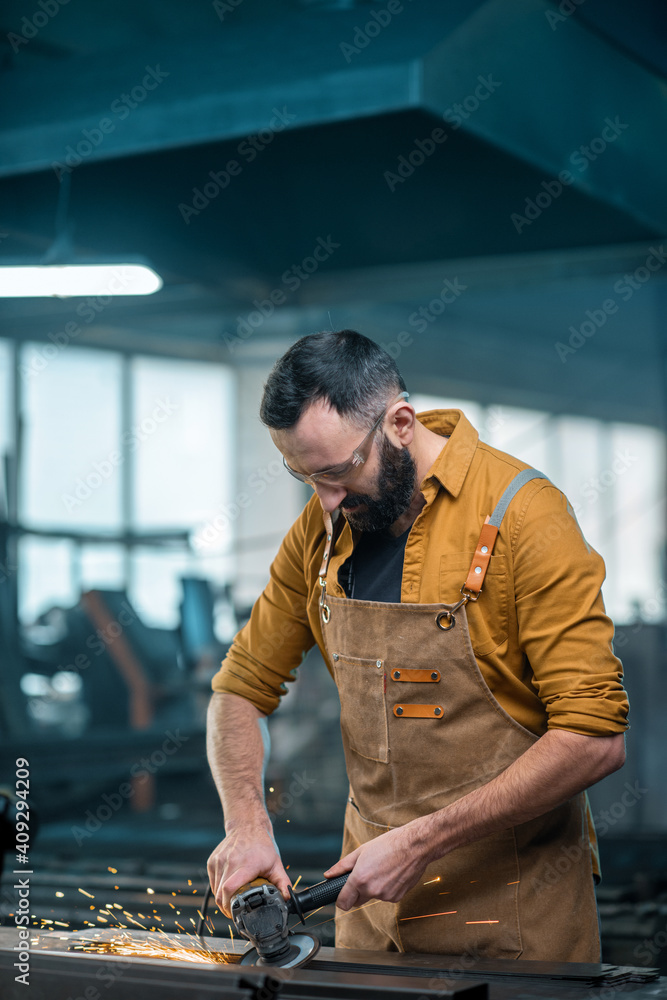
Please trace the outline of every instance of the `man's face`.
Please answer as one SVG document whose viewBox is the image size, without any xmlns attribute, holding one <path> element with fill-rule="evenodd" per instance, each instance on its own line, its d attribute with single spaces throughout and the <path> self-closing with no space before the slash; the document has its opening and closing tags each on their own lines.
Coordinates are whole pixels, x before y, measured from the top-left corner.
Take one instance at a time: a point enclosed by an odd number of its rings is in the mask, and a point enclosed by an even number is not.
<svg viewBox="0 0 667 1000">
<path fill-rule="evenodd" d="M 389 526 L 407 510 L 417 487 L 416 466 L 408 449 L 395 445 L 381 427 L 375 433 L 367 461 L 354 470 L 348 480 L 335 483 L 321 481 L 313 484 L 324 510 L 332 511 L 339 506 L 351 526 L 362 531 L 377 531 Z M 271 436 L 290 467 L 304 474 L 332 467 L 347 461 L 363 439 L 363 431 L 344 418 L 322 401 L 317 401 L 306 410 L 295 426 L 286 430 L 270 430 Z"/>
</svg>

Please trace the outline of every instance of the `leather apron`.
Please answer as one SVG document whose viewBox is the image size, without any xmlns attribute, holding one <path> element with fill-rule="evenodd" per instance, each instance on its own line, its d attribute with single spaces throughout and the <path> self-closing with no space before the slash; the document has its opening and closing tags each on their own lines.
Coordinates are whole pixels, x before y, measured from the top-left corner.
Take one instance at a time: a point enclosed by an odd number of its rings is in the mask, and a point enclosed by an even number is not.
<svg viewBox="0 0 667 1000">
<path fill-rule="evenodd" d="M 539 739 L 509 716 L 497 701 L 481 674 L 472 649 L 465 608 L 469 600 L 483 599 L 482 584 L 502 518 L 511 499 L 524 483 L 544 476 L 531 468 L 516 476 L 483 527 L 461 598 L 455 605 L 371 602 L 326 594 L 327 567 L 336 536 L 329 514 L 325 514 L 327 538 L 320 576 L 320 608 L 326 652 L 337 683 L 341 705 L 341 729 L 351 792 L 346 809 L 342 856 L 384 832 L 442 808 L 495 778 Z M 600 962 L 600 948 L 585 796 L 584 792 L 543 816 L 461 847 L 428 866 L 419 883 L 396 904 L 374 900 L 357 909 L 336 915 L 336 947 L 575 962 Z"/>
</svg>

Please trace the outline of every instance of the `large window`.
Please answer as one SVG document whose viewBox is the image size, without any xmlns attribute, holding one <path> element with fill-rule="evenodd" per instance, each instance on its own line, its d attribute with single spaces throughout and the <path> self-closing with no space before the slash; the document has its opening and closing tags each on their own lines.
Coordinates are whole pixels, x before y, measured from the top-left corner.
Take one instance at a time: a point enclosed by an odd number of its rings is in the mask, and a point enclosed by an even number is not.
<svg viewBox="0 0 667 1000">
<path fill-rule="evenodd" d="M 121 449 L 121 358 L 113 353 L 73 348 L 56 351 L 53 358 L 42 360 L 43 348 L 30 344 L 23 349 L 22 374 L 24 444 L 20 490 L 22 520 L 30 527 L 83 529 L 96 528 L 119 531 L 121 527 L 122 454 Z"/>
<path fill-rule="evenodd" d="M 146 624 L 172 627 L 178 624 L 181 574 L 199 575 L 221 585 L 232 578 L 231 538 L 217 535 L 204 545 L 205 527 L 229 501 L 233 491 L 233 378 L 226 365 L 134 357 L 72 346 L 61 349 L 31 343 L 21 349 L 18 370 L 23 433 L 19 490 L 19 521 L 28 530 L 19 543 L 19 615 L 27 623 L 51 607 L 75 605 L 82 590 L 95 588 L 126 589 Z M 10 395 L 11 354 L 6 342 L 0 341 L 0 389 L 4 389 L 0 414 L 0 444 L 13 449 Z"/>
<path fill-rule="evenodd" d="M 418 411 L 435 408 L 460 408 L 477 429 L 481 440 L 530 464 L 546 474 L 569 498 L 586 539 L 604 558 L 607 571 L 603 592 L 608 612 L 618 625 L 640 617 L 649 621 L 662 620 L 665 614 L 664 602 L 660 600 L 661 560 L 665 535 L 664 483 L 665 477 L 665 441 L 663 433 L 653 428 L 574 417 L 554 416 L 547 413 L 494 405 L 486 408 L 474 402 L 413 395 L 411 401 Z"/>
</svg>

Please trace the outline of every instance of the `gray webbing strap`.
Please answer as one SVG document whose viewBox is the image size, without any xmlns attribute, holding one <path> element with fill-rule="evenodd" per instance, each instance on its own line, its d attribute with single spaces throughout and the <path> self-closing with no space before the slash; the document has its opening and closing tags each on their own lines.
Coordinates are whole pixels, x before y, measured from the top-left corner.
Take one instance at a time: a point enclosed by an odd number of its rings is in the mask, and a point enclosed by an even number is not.
<svg viewBox="0 0 667 1000">
<path fill-rule="evenodd" d="M 488 523 L 499 528 L 503 518 L 511 501 L 519 490 L 527 483 L 532 480 L 539 479 L 549 479 L 546 475 L 534 469 L 530 468 L 522 471 L 512 480 L 495 507 Z"/>
</svg>

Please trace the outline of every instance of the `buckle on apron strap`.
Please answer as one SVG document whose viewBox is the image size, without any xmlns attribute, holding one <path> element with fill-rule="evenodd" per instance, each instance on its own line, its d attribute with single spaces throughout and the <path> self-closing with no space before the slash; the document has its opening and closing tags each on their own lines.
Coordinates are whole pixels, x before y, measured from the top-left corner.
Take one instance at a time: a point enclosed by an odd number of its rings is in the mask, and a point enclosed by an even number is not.
<svg viewBox="0 0 667 1000">
<path fill-rule="evenodd" d="M 445 631 L 449 630 L 456 624 L 455 612 L 465 605 L 470 601 L 475 601 L 479 598 L 479 593 L 475 594 L 465 589 L 465 583 L 460 591 L 463 596 L 450 610 L 439 612 L 436 616 L 436 625 L 441 629 Z"/>
</svg>

